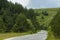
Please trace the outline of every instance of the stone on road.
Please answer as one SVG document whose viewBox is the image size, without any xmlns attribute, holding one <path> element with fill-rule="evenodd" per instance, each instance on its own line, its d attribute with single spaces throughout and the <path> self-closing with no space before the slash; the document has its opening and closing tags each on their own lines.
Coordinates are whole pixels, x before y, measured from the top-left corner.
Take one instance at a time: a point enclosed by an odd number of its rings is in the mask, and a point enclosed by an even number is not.
<svg viewBox="0 0 60 40">
<path fill-rule="evenodd" d="M 48 33 L 47 31 L 43 30 L 41 30 L 41 31 L 35 34 L 33 34 L 22 36 L 16 37 L 5 39 L 3 40 L 46 40 Z"/>
</svg>

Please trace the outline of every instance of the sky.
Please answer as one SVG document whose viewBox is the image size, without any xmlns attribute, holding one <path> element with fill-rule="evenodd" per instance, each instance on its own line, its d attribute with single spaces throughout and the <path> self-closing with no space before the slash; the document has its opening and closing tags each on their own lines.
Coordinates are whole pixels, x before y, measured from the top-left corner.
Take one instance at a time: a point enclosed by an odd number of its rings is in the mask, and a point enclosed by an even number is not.
<svg viewBox="0 0 60 40">
<path fill-rule="evenodd" d="M 60 7 L 60 0 L 9 0 L 7 1 L 12 1 L 14 4 L 16 2 L 23 5 L 24 7 L 36 9 L 37 7 L 37 9 L 40 8 L 53 8 Z"/>
</svg>

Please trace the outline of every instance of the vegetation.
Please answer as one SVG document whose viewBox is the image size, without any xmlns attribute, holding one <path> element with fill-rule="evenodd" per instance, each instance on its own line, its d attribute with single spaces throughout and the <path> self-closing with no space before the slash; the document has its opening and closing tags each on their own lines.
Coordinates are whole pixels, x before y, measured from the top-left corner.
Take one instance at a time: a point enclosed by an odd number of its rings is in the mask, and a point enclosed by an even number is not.
<svg viewBox="0 0 60 40">
<path fill-rule="evenodd" d="M 54 18 L 51 23 L 51 27 L 53 28 L 51 28 L 55 36 L 60 36 L 60 9 L 57 14 Z"/>
<path fill-rule="evenodd" d="M 37 9 L 37 10 L 34 10 L 40 14 L 40 16 L 37 16 L 38 21 L 39 23 L 44 25 L 47 26 L 48 29 L 47 30 L 48 30 L 48 36 L 46 40 L 60 40 L 60 37 L 58 37 L 58 34 L 57 37 L 56 36 L 55 37 L 53 33 L 55 32 L 51 30 L 60 30 L 60 28 L 59 29 L 56 27 L 56 29 L 52 28 L 52 27 L 55 27 L 57 25 L 55 24 L 55 26 L 52 25 L 53 23 L 52 22 L 56 23 L 57 22 L 58 25 L 58 23 L 56 18 L 56 15 L 60 15 L 59 13 L 59 8 L 50 8 L 50 9 Z M 42 10 L 46 10 L 48 12 L 48 16 L 44 16 L 44 15 L 42 15 L 40 12 L 42 12 Z M 41 17 L 44 17 L 43 19 Z M 57 17 L 59 19 L 59 17 Z M 58 33 L 58 31 L 56 31 Z M 56 19 L 56 20 L 55 19 Z M 54 20 L 55 20 L 55 21 Z"/>
<path fill-rule="evenodd" d="M 52 32 L 50 27 L 48 31 L 48 36 L 46 40 L 60 40 L 60 37 L 58 37 L 54 36 L 53 31 Z"/>
<path fill-rule="evenodd" d="M 51 26 L 48 38 L 47 40 L 60 40 L 60 18 L 59 20 L 60 16 L 60 8 L 57 12 L 57 13 L 51 22 L 50 25 Z"/>
<path fill-rule="evenodd" d="M 0 36 L 1 34 L 0 39 L 1 40 L 5 38 L 12 37 L 15 35 L 17 35 L 15 36 L 21 35 L 21 32 L 23 36 L 24 34 L 23 33 L 25 32 L 34 33 L 38 31 L 36 30 L 48 30 L 49 33 L 48 38 L 47 40 L 54 40 L 57 38 L 55 37 L 60 37 L 60 18 L 59 20 L 60 16 L 60 12 L 59 8 L 52 8 L 48 9 L 50 8 L 46 9 L 29 9 L 25 8 L 20 4 L 16 3 L 14 4 L 11 2 L 6 1 L 8 0 L 0 0 Z M 11 36 L 8 34 L 13 34 Z M 7 37 L 5 37 L 6 35 Z M 2 35 L 2 33 L 3 33 L 3 34 Z M 18 34 L 15 34 L 16 33 Z M 26 33 L 26 34 L 27 34 L 28 33 Z M 54 35 L 53 36 L 53 34 L 54 34 Z M 9 36 L 7 36 L 7 35 L 8 35 Z M 3 38 L 3 36 L 4 36 L 4 37 Z"/>
<path fill-rule="evenodd" d="M 29 9 L 25 8 L 20 4 L 16 3 L 14 4 L 11 2 L 6 1 L 8 0 L 0 0 L 0 33 L 4 33 L 13 32 L 17 32 L 21 33 L 22 32 L 26 32 L 30 31 L 34 32 L 40 27 L 36 27 L 39 26 L 38 23 L 37 21 L 36 23 L 36 18 L 37 14 L 36 16 L 37 12 L 36 14 L 33 9 Z M 29 23 L 29 21 L 30 21 L 30 22 Z M 40 30 L 40 29 L 39 28 L 39 30 Z"/>
<path fill-rule="evenodd" d="M 60 8 L 57 12 L 57 13 L 52 20 L 50 24 L 50 27 L 48 31 L 48 36 L 47 40 L 60 40 L 60 18 L 59 20 L 60 16 Z"/>
<path fill-rule="evenodd" d="M 29 32 L 26 32 L 22 33 L 0 33 L 0 40 L 4 40 L 4 39 L 12 37 L 21 36 L 25 35 L 30 34 Z"/>
</svg>

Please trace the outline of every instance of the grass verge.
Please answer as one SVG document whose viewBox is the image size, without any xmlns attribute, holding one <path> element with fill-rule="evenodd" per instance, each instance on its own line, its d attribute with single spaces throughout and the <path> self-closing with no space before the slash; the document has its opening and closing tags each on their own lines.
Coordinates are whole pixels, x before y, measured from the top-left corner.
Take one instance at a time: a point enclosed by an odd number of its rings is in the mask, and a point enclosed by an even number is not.
<svg viewBox="0 0 60 40">
<path fill-rule="evenodd" d="M 33 34 L 33 32 L 29 31 L 30 32 L 20 33 L 0 33 L 0 40 L 4 40 L 4 39 L 13 37 L 20 36 L 31 34 Z M 40 31 L 41 30 L 36 30 L 38 31 L 34 33 L 36 33 Z"/>
<path fill-rule="evenodd" d="M 21 36 L 29 34 L 29 32 L 25 33 L 0 33 L 0 40 L 4 40 L 4 39 L 12 37 Z"/>
<path fill-rule="evenodd" d="M 57 38 L 54 36 L 52 31 L 51 30 L 50 28 L 48 31 L 48 36 L 46 40 L 60 40 L 60 38 L 57 37 Z"/>
</svg>

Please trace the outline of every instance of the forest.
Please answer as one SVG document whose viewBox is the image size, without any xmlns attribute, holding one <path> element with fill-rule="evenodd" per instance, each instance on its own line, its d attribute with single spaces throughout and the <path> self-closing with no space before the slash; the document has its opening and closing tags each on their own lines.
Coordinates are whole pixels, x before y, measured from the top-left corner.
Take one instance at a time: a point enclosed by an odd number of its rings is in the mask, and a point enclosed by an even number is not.
<svg viewBox="0 0 60 40">
<path fill-rule="evenodd" d="M 13 32 L 24 32 L 31 31 L 35 32 L 38 28 L 40 30 L 39 26 L 40 26 L 36 20 L 36 16 L 38 16 L 38 14 L 36 12 L 35 13 L 33 9 L 27 9 L 25 6 L 25 8 L 20 4 L 16 3 L 14 4 L 11 2 L 6 1 L 8 0 L 0 0 L 0 33 Z"/>
</svg>

